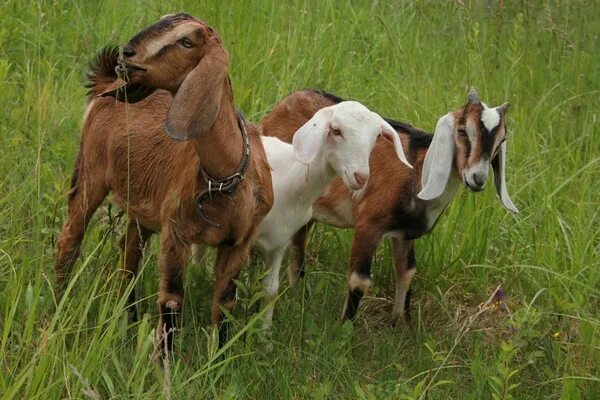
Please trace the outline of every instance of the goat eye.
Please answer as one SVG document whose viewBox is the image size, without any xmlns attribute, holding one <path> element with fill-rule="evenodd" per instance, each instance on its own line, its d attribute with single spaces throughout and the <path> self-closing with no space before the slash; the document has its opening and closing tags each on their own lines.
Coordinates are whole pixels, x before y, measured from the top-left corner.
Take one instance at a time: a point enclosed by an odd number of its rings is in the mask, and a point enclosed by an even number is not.
<svg viewBox="0 0 600 400">
<path fill-rule="evenodd" d="M 331 131 L 330 131 L 332 135 L 342 137 L 342 134 L 340 130 L 338 129 L 331 129 Z"/>
<path fill-rule="evenodd" d="M 188 48 L 188 49 L 193 47 L 193 43 L 190 39 L 186 38 L 182 38 L 184 39 L 180 39 L 180 41 L 179 41 L 183 47 Z"/>
<path fill-rule="evenodd" d="M 466 136 L 467 134 L 465 129 L 463 128 L 459 128 L 458 130 L 457 128 L 457 133 L 461 136 Z"/>
</svg>

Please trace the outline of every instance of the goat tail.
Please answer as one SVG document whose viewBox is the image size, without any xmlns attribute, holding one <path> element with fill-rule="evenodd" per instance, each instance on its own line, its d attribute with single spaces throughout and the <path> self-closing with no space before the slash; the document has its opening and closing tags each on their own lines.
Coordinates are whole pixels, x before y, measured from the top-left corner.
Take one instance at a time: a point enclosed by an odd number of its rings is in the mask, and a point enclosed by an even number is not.
<svg viewBox="0 0 600 400">
<path fill-rule="evenodd" d="M 108 45 L 101 50 L 90 64 L 90 70 L 87 75 L 87 82 L 84 86 L 89 89 L 87 93 L 88 98 L 90 101 L 96 96 L 105 91 L 118 77 L 115 68 L 118 64 L 119 50 L 118 46 Z"/>
</svg>

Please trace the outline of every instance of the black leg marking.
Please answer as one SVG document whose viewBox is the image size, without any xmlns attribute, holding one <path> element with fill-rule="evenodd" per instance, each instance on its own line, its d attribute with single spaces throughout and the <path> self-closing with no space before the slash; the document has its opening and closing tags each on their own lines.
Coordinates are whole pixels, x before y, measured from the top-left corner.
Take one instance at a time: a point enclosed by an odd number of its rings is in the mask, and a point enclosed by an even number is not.
<svg viewBox="0 0 600 400">
<path fill-rule="evenodd" d="M 347 308 L 345 314 L 344 319 L 354 320 L 357 313 L 360 302 L 363 296 L 362 290 L 357 289 L 349 291 L 348 296 Z"/>
</svg>

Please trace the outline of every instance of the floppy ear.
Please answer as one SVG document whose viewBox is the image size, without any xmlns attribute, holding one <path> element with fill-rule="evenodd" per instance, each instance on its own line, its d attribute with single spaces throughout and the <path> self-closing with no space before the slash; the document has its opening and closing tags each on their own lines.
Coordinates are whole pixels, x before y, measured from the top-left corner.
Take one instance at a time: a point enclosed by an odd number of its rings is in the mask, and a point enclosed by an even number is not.
<svg viewBox="0 0 600 400">
<path fill-rule="evenodd" d="M 500 146 L 500 150 L 496 156 L 491 162 L 494 174 L 494 179 L 497 193 L 503 204 L 508 210 L 516 214 L 520 212 L 518 210 L 510 198 L 506 186 L 505 169 L 506 165 L 507 149 L 506 140 Z"/>
<path fill-rule="evenodd" d="M 307 164 L 312 162 L 321 148 L 325 136 L 330 128 L 333 111 L 329 106 L 316 112 L 310 120 L 300 127 L 293 137 L 292 143 L 294 152 L 296 159 L 302 163 Z"/>
<path fill-rule="evenodd" d="M 128 83 L 124 80 L 118 77 L 114 82 L 107 87 L 103 92 L 98 95 L 101 97 L 109 96 L 123 102 L 136 103 L 144 99 L 154 92 L 156 89 L 148 86 L 132 83 Z"/>
<path fill-rule="evenodd" d="M 421 177 L 422 189 L 418 196 L 420 199 L 427 200 L 435 199 L 443 193 L 450 175 L 453 164 L 455 149 L 453 134 L 454 128 L 454 118 L 451 112 L 438 120 L 432 142 L 425 156 Z"/>
<path fill-rule="evenodd" d="M 197 65 L 187 76 L 176 93 L 165 122 L 165 130 L 170 137 L 179 140 L 187 140 L 204 132 L 214 123 L 219 111 L 224 79 L 228 68 L 229 56 L 218 36 L 213 36 L 207 43 L 206 53 Z"/>
<path fill-rule="evenodd" d="M 380 117 L 382 122 L 382 130 L 380 134 L 385 138 L 391 141 L 395 147 L 396 153 L 399 159 L 410 168 L 412 169 L 413 167 L 408 161 L 404 152 L 400 139 L 398 132 L 386 121 Z"/>
</svg>

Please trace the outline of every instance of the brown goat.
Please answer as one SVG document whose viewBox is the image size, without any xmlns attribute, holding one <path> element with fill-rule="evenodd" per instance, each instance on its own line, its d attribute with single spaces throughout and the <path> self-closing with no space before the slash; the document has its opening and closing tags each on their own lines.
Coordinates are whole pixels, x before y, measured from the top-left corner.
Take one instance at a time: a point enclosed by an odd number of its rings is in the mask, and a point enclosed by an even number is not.
<svg viewBox="0 0 600 400">
<path fill-rule="evenodd" d="M 64 285 L 76 258 L 87 225 L 94 212 L 109 192 L 113 193 L 111 200 L 127 212 L 131 219 L 122 243 L 124 268 L 135 278 L 144 245 L 153 232 L 160 232 L 160 282 L 158 298 L 160 317 L 157 339 L 172 348 L 172 333 L 177 325 L 176 314 L 180 312 L 183 301 L 183 280 L 189 245 L 194 243 L 218 247 L 215 269 L 216 278 L 211 314 L 212 322 L 218 326 L 220 345 L 227 339 L 221 307 L 231 308 L 235 299 L 235 281 L 247 257 L 259 223 L 272 207 L 273 197 L 270 170 L 257 129 L 243 120 L 234 107 L 232 89 L 227 73 L 229 58 L 218 34 L 201 21 L 184 13 L 165 17 L 136 35 L 124 49 L 121 61 L 117 49 L 102 51 L 92 68 L 88 109 L 84 120 L 81 143 L 69 194 L 68 216 L 60 235 L 56 265 L 56 279 L 59 287 Z M 120 102 L 107 95 L 130 102 Z"/>
<path fill-rule="evenodd" d="M 363 297 L 370 285 L 371 262 L 378 245 L 385 236 L 392 239 L 395 276 L 395 300 L 391 316 L 396 320 L 402 320 L 408 315 L 410 298 L 410 285 L 415 272 L 415 259 L 413 241 L 431 231 L 440 215 L 459 188 L 461 180 L 471 191 L 480 191 L 485 187 L 490 161 L 493 167 L 498 193 L 504 205 L 513 212 L 517 212 L 506 190 L 504 169 L 506 160 L 505 125 L 506 104 L 496 108 L 489 108 L 481 102 L 476 92 L 471 89 L 467 105 L 439 119 L 435 136 L 403 123 L 387 120 L 399 133 L 409 161 L 415 168 L 410 169 L 398 160 L 393 150 L 379 140 L 371 154 L 370 161 L 371 174 L 364 193 L 360 196 L 352 195 L 337 178 L 314 204 L 314 219 L 336 227 L 355 229 L 348 272 L 348 289 L 342 318 L 353 318 Z M 293 93 L 276 105 L 263 120 L 259 128 L 263 134 L 291 142 L 295 131 L 319 109 L 338 103 L 343 99 L 324 92 L 306 90 Z M 296 233 L 293 242 L 293 254 L 288 272 L 292 283 L 303 274 L 306 241 L 311 222 Z"/>
</svg>

